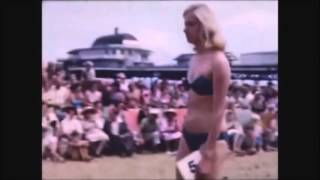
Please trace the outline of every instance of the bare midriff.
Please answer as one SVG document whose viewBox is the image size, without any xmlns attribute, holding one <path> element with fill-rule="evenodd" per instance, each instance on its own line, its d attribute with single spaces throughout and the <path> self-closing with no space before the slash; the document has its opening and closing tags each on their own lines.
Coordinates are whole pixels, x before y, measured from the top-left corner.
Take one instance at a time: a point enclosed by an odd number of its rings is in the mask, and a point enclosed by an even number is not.
<svg viewBox="0 0 320 180">
<path fill-rule="evenodd" d="M 189 98 L 187 106 L 187 112 L 184 123 L 183 127 L 188 131 L 192 133 L 202 133 L 209 132 L 212 127 L 214 123 L 212 118 L 213 104 L 212 95 L 206 96 L 200 96 L 196 94 L 193 90 L 189 90 Z"/>
</svg>

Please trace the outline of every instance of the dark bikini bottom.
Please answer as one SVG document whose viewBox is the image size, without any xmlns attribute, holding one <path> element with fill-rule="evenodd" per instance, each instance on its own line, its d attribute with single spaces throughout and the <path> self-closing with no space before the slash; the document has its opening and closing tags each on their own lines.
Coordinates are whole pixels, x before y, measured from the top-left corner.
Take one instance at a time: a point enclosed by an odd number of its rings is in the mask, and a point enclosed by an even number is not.
<svg viewBox="0 0 320 180">
<path fill-rule="evenodd" d="M 203 143 L 207 140 L 208 134 L 209 133 L 191 133 L 189 132 L 185 129 L 183 129 L 182 134 L 183 132 L 183 136 L 187 144 L 187 145 L 191 151 L 193 151 L 198 150 Z"/>
<path fill-rule="evenodd" d="M 183 132 L 183 136 L 187 144 L 188 148 L 192 151 L 198 150 L 202 144 L 204 144 L 207 139 L 208 135 L 208 133 L 193 133 L 189 132 L 185 129 L 183 129 L 182 134 Z M 219 135 L 218 140 L 221 140 L 226 139 L 226 132 L 221 132 Z"/>
</svg>

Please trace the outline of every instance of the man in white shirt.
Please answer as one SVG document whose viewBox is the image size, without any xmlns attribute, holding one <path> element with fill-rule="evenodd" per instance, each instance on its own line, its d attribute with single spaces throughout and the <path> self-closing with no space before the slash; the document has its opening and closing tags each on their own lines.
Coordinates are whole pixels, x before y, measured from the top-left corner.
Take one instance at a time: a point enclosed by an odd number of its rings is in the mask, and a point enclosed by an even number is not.
<svg viewBox="0 0 320 180">
<path fill-rule="evenodd" d="M 76 116 L 76 109 L 74 107 L 70 106 L 66 107 L 64 109 L 67 113 L 66 117 L 62 120 L 61 124 L 62 132 L 63 134 L 69 136 L 74 132 L 76 132 L 81 135 L 83 134 L 83 130 L 82 125 L 80 121 Z"/>
<path fill-rule="evenodd" d="M 45 102 L 53 104 L 61 108 L 64 106 L 65 106 L 66 102 L 70 95 L 70 91 L 67 87 L 63 86 L 62 85 L 62 84 L 57 81 L 52 85 L 51 85 L 49 90 L 43 93 L 43 99 Z"/>
<path fill-rule="evenodd" d="M 90 103 L 92 105 L 96 102 L 101 101 L 102 99 L 102 91 L 101 93 L 98 89 L 98 87 L 96 83 L 93 83 L 90 89 L 85 92 L 85 96 L 89 104 Z"/>
<path fill-rule="evenodd" d="M 85 67 L 85 71 L 84 72 L 85 78 L 87 81 L 91 81 L 95 80 L 96 76 L 96 72 L 95 71 L 93 62 L 89 61 L 88 61 L 84 63 Z"/>
<path fill-rule="evenodd" d="M 129 90 L 129 82 L 126 78 L 126 75 L 123 73 L 118 73 L 117 76 L 117 80 L 119 84 L 120 88 L 120 90 L 124 92 L 128 92 Z"/>
</svg>

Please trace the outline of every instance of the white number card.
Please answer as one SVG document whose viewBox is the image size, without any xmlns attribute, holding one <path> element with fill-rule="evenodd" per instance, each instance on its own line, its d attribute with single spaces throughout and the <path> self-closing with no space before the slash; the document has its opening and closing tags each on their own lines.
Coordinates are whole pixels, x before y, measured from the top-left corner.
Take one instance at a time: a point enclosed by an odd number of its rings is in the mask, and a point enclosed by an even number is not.
<svg viewBox="0 0 320 180">
<path fill-rule="evenodd" d="M 199 150 L 197 151 L 195 151 L 189 155 L 182 159 L 178 162 L 177 161 L 177 166 L 180 172 L 184 179 L 192 180 L 195 179 L 195 174 L 197 166 L 201 159 L 201 155 Z"/>
</svg>

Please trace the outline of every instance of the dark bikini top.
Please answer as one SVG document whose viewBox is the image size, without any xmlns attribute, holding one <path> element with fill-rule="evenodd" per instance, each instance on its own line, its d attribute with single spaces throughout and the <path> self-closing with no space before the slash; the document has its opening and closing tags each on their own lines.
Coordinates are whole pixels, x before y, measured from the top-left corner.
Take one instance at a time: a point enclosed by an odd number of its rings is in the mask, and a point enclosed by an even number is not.
<svg viewBox="0 0 320 180">
<path fill-rule="evenodd" d="M 211 80 L 207 78 L 202 75 L 197 78 L 191 83 L 190 84 L 187 80 L 187 89 L 191 89 L 199 95 L 212 95 L 213 93 L 213 84 L 212 80 Z"/>
</svg>

